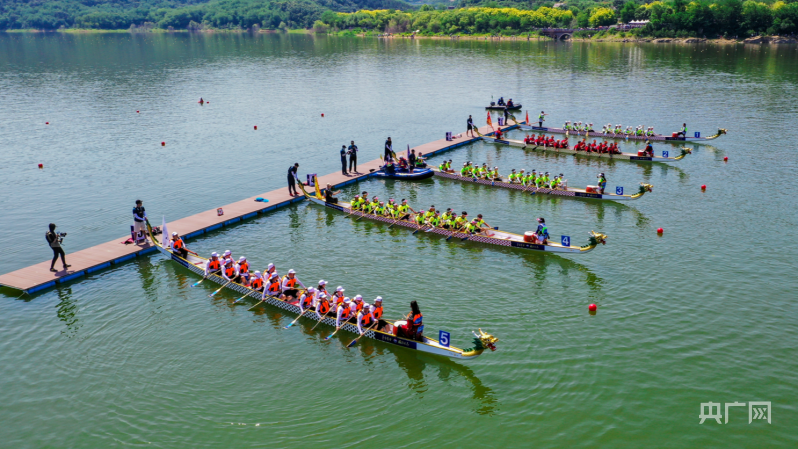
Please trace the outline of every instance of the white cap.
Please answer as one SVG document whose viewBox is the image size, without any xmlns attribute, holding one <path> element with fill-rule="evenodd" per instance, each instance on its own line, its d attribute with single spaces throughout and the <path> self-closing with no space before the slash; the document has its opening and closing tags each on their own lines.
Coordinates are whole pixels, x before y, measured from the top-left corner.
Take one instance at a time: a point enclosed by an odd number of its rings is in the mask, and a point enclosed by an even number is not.
<svg viewBox="0 0 798 449">
<path fill-rule="evenodd" d="M 342 292 L 346 290 L 341 286 L 338 286 L 336 289 L 337 293 L 338 291 Z"/>
<path fill-rule="evenodd" d="M 257 278 L 260 277 L 261 273 L 260 271 L 256 271 L 252 274 Z"/>
<path fill-rule="evenodd" d="M 311 287 L 306 290 L 311 293 L 317 292 L 315 291 L 317 290 L 313 287 Z"/>
<path fill-rule="evenodd" d="M 368 311 L 370 307 L 371 306 L 367 303 L 363 303 L 363 310 L 367 310 Z"/>
<path fill-rule="evenodd" d="M 231 255 L 231 251 L 229 250 L 225 250 L 224 255 Z"/>
<path fill-rule="evenodd" d="M 212 252 L 211 256 L 214 257 L 218 257 L 218 253 L 216 252 Z"/>
<path fill-rule="evenodd" d="M 176 236 L 179 234 L 177 232 L 173 232 L 172 235 L 172 236 Z"/>
<path fill-rule="evenodd" d="M 246 257 L 242 256 L 239 258 L 239 262 L 247 260 L 246 259 Z"/>
<path fill-rule="evenodd" d="M 322 286 L 327 284 L 328 282 L 324 280 L 320 280 L 318 284 L 318 285 Z"/>
<path fill-rule="evenodd" d="M 360 295 L 356 295 L 354 298 L 354 300 L 362 300 L 362 296 Z"/>
<path fill-rule="evenodd" d="M 377 297 L 376 297 L 374 301 L 376 302 L 380 302 L 384 299 L 380 296 L 379 296 Z"/>
<path fill-rule="evenodd" d="M 267 267 L 267 270 L 269 270 L 273 268 L 274 268 L 274 264 L 273 263 L 269 263 Z"/>
<path fill-rule="evenodd" d="M 225 259 L 225 264 L 231 263 L 234 261 L 231 259 Z"/>
<path fill-rule="evenodd" d="M 277 273 L 272 273 L 270 277 L 271 278 L 278 277 Z"/>
<path fill-rule="evenodd" d="M 343 302 L 346 303 L 350 303 L 351 301 L 349 297 L 345 297 Z"/>
<path fill-rule="evenodd" d="M 325 299 L 329 298 L 328 297 L 328 295 L 324 293 L 321 293 L 320 298 Z"/>
<path fill-rule="evenodd" d="M 294 274 L 296 273 L 293 269 L 289 269 L 288 274 Z"/>
</svg>

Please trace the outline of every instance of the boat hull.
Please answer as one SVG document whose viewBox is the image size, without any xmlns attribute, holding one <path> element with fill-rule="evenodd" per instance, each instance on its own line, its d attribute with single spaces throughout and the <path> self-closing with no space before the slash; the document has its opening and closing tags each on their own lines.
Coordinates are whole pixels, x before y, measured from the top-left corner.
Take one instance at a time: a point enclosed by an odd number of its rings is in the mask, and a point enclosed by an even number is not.
<svg viewBox="0 0 798 449">
<path fill-rule="evenodd" d="M 510 108 L 506 108 L 505 106 L 494 105 L 485 107 L 486 110 L 504 111 L 506 109 L 512 111 L 518 110 L 522 109 L 522 104 L 517 104 Z"/>
<path fill-rule="evenodd" d="M 480 136 L 483 141 L 494 143 L 518 147 L 535 151 L 558 153 L 612 160 L 626 160 L 634 162 L 659 162 L 668 163 L 677 162 L 684 158 L 684 154 L 676 157 L 648 156 L 640 156 L 628 153 L 614 154 L 579 151 L 569 149 L 539 146 L 532 144 L 527 144 L 521 141 L 506 139 L 496 139 L 492 137 L 484 136 Z"/>
<path fill-rule="evenodd" d="M 526 192 L 533 194 L 539 194 L 563 197 L 585 199 L 610 200 L 620 201 L 635 200 L 643 196 L 643 194 L 627 195 L 605 194 L 589 193 L 582 189 L 576 189 L 570 188 L 566 190 L 545 188 L 539 188 L 531 186 L 524 186 L 520 184 L 501 181 L 492 181 L 483 179 L 461 176 L 457 174 L 447 173 L 435 169 L 435 176 L 438 177 L 487 186 L 504 188 Z"/>
<path fill-rule="evenodd" d="M 408 180 L 420 180 L 429 178 L 434 176 L 434 172 L 428 168 L 417 168 L 412 171 L 414 172 L 401 171 L 397 171 L 393 173 L 388 173 L 382 170 L 374 172 L 372 176 L 391 179 Z"/>
</svg>

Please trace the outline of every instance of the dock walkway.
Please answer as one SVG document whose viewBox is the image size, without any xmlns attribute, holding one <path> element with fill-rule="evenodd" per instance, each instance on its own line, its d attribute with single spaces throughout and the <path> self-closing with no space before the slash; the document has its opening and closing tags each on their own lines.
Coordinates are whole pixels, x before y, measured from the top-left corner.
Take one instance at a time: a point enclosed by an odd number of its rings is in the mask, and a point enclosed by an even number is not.
<svg viewBox="0 0 798 449">
<path fill-rule="evenodd" d="M 46 289 L 84 276 L 99 270 L 128 261 L 136 257 L 155 251 L 155 247 L 148 244 L 138 245 L 134 244 L 124 245 L 119 243 L 130 237 L 130 233 L 108 242 L 68 254 L 68 262 L 72 265 L 68 271 L 49 272 L 49 260 L 5 274 L 0 275 L 0 285 L 21 291 L 28 294 Z M 305 199 L 303 196 L 297 197 L 289 196 L 286 186 L 278 189 L 223 206 L 224 215 L 218 216 L 216 208 L 167 223 L 168 232 L 177 232 L 186 239 L 244 220 Z M 318 178 L 321 187 L 330 184 L 334 187 L 340 187 L 371 177 L 371 169 L 378 170 L 383 162 L 378 159 L 362 164 L 358 164 L 358 169 L 364 173 L 354 176 L 347 176 L 340 173 L 327 174 Z M 449 141 L 442 139 L 414 147 L 415 151 L 427 157 L 475 142 L 481 139 L 465 137 L 465 131 L 462 137 Z M 494 132 L 487 126 L 479 129 L 480 133 L 488 135 Z M 267 199 L 269 203 L 254 201 L 258 196 Z M 503 130 L 514 129 L 516 125 L 502 127 Z M 396 151 L 397 155 L 405 151 Z"/>
</svg>

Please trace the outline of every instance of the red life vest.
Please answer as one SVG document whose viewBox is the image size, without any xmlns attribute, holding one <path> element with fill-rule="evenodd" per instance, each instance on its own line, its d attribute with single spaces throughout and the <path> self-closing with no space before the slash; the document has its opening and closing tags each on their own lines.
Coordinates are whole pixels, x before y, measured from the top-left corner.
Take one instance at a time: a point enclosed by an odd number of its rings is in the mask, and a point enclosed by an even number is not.
<svg viewBox="0 0 798 449">
<path fill-rule="evenodd" d="M 319 304 L 317 308 L 318 312 L 323 315 L 325 315 L 329 312 L 330 308 L 330 306 L 329 302 L 325 299 L 319 303 Z"/>
<path fill-rule="evenodd" d="M 356 310 L 357 312 L 361 311 L 363 307 L 363 303 L 362 302 L 360 303 L 356 303 Z"/>
<path fill-rule="evenodd" d="M 234 276 L 235 274 L 235 266 L 232 266 L 228 268 L 225 268 L 225 275 L 229 278 Z"/>
<path fill-rule="evenodd" d="M 257 290 L 262 288 L 263 284 L 263 280 L 259 278 L 255 279 L 254 278 L 251 282 L 251 288 L 255 289 Z"/>
<path fill-rule="evenodd" d="M 339 305 L 339 310 L 343 309 L 341 314 L 341 318 L 344 319 L 349 319 L 350 309 L 348 306 L 341 305 L 340 307 Z"/>
<path fill-rule="evenodd" d="M 303 309 L 307 308 L 311 305 L 312 301 L 312 295 L 306 294 L 304 295 L 303 296 L 302 303 L 302 307 Z"/>
<path fill-rule="evenodd" d="M 217 259 L 215 260 L 210 260 L 208 264 L 208 268 L 211 270 L 212 270 L 216 271 L 220 269 L 221 265 L 220 261 Z"/>
</svg>

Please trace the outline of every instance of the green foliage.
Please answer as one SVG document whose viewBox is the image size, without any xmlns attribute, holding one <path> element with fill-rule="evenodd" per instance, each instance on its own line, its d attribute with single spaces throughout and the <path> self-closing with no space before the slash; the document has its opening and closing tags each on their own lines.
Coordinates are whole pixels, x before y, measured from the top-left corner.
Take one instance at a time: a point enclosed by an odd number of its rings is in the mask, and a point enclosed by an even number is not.
<svg viewBox="0 0 798 449">
<path fill-rule="evenodd" d="M 616 23 L 615 13 L 611 8 L 597 8 L 590 13 L 589 22 L 590 27 L 595 27 L 608 26 Z"/>
<path fill-rule="evenodd" d="M 623 23 L 628 23 L 635 20 L 635 13 L 638 7 L 637 3 L 631 1 L 627 1 L 620 10 L 619 14 L 620 18 Z"/>
</svg>

